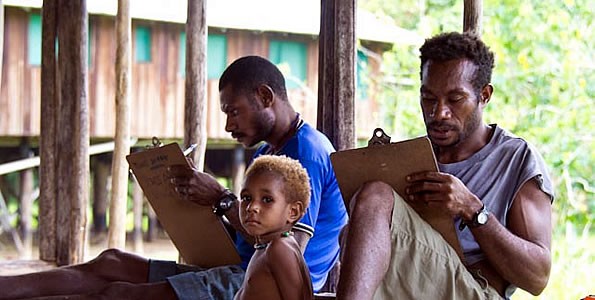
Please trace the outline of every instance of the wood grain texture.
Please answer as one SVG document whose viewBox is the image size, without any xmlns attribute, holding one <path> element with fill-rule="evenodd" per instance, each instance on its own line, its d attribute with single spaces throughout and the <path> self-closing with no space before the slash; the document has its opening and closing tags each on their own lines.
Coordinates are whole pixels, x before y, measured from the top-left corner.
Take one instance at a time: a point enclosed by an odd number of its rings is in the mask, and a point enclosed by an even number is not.
<svg viewBox="0 0 595 300">
<path fill-rule="evenodd" d="M 58 108 L 57 73 L 57 66 L 55 48 L 55 41 L 57 33 L 57 0 L 44 0 L 43 4 L 42 27 L 42 55 L 41 78 L 41 90 L 44 96 L 41 100 L 40 165 L 39 231 L 40 235 L 40 259 L 46 261 L 56 261 L 56 239 L 57 179 L 57 144 L 56 144 Z"/>
<path fill-rule="evenodd" d="M 89 134 L 87 90 L 87 13 L 85 0 L 59 0 L 58 35 L 59 49 L 58 58 L 60 93 L 58 125 L 57 135 L 58 139 L 57 144 L 61 146 L 57 156 L 58 162 L 57 176 L 59 179 L 57 187 L 57 258 L 56 262 L 59 266 L 82 262 L 84 255 L 84 249 L 87 215 L 89 179 Z"/>
<path fill-rule="evenodd" d="M 130 95 L 131 53 L 130 49 L 131 29 L 130 9 L 129 0 L 118 0 L 118 10 L 116 20 L 116 38 L 117 42 L 115 67 L 116 71 L 116 94 L 115 98 L 116 110 L 116 120 L 115 147 L 112 159 L 112 176 L 110 202 L 110 220 L 108 232 L 108 247 L 111 248 L 125 249 L 126 236 L 126 218 L 128 194 L 128 165 L 126 161 L 126 156 L 130 151 Z"/>
<path fill-rule="evenodd" d="M 464 0 L 463 25 L 463 32 L 471 32 L 481 37 L 482 16 L 483 6 L 483 0 Z"/>
<path fill-rule="evenodd" d="M 323 66 L 319 71 L 319 78 L 317 128 L 328 136 L 330 140 L 337 150 L 349 149 L 354 147 L 355 143 L 354 107 L 355 89 L 355 11 L 356 7 L 355 0 L 340 1 L 336 0 L 321 0 L 321 13 L 319 51 L 319 66 Z"/>
</svg>

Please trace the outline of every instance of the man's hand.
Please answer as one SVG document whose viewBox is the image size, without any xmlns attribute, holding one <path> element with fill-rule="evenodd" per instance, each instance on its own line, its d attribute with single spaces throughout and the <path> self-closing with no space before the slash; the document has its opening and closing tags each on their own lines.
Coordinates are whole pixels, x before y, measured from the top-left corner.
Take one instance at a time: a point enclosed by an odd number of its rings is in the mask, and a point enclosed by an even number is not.
<svg viewBox="0 0 595 300">
<path fill-rule="evenodd" d="M 184 165 L 174 165 L 169 167 L 167 173 L 168 179 L 174 190 L 177 193 L 183 198 L 197 203 L 201 205 L 212 206 L 220 197 L 225 189 L 222 185 L 220 185 L 214 177 L 208 174 L 198 171 L 189 159 L 190 166 Z"/>
<path fill-rule="evenodd" d="M 423 202 L 429 206 L 437 206 L 453 216 L 460 216 L 465 220 L 471 220 L 476 212 L 480 210 L 483 205 L 481 201 L 472 193 L 467 188 L 458 178 L 447 173 L 433 172 L 422 172 L 409 175 L 407 178 L 409 184 L 406 189 L 406 196 L 408 201 L 414 201 Z"/>
</svg>

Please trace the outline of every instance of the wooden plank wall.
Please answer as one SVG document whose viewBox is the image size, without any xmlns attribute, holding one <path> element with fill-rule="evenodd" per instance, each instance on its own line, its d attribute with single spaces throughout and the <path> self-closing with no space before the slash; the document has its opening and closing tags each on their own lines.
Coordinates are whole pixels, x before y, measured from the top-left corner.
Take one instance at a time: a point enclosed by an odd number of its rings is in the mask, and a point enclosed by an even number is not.
<svg viewBox="0 0 595 300">
<path fill-rule="evenodd" d="M 131 114 L 131 135 L 140 138 L 149 138 L 156 136 L 163 138 L 183 138 L 184 77 L 179 73 L 179 38 L 185 24 L 178 24 L 137 20 L 133 20 L 132 27 L 132 78 L 131 105 L 134 109 Z M 28 12 L 19 8 L 5 7 L 5 46 L 2 82 L 0 94 L 0 136 L 38 136 L 40 131 L 40 66 L 29 66 L 27 59 L 27 38 Z M 89 99 L 91 138 L 113 138 L 115 125 L 115 22 L 113 17 L 92 15 L 89 19 L 90 32 Z M 244 55 L 268 56 L 269 39 L 283 39 L 304 42 L 308 47 L 306 88 L 289 90 L 289 97 L 295 109 L 301 113 L 303 118 L 312 125 L 316 125 L 318 73 L 318 41 L 315 37 L 236 30 L 221 30 L 210 28 L 211 32 L 227 35 L 227 64 Z M 231 139 L 224 129 L 225 119 L 219 108 L 218 93 L 218 79 L 209 79 L 207 83 L 208 103 L 207 135 L 211 139 Z M 379 125 L 376 119 L 378 107 L 375 102 L 358 100 L 356 110 L 358 132 L 363 132 L 362 137 L 369 136 L 373 128 Z M 152 60 L 148 63 L 137 63 L 134 58 L 135 30 L 138 25 L 151 27 L 152 49 Z M 371 75 L 379 75 L 380 65 L 372 63 Z M 372 100 L 375 88 L 371 86 L 368 94 Z"/>
</svg>

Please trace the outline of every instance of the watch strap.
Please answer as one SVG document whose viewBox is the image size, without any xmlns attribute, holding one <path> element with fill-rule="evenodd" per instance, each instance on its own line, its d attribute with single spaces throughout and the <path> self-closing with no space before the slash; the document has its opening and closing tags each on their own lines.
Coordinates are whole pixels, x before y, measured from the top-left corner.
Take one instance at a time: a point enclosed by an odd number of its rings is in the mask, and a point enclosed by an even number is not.
<svg viewBox="0 0 595 300">
<path fill-rule="evenodd" d="M 484 205 L 483 203 L 481 209 L 474 213 L 473 217 L 470 221 L 466 221 L 462 219 L 459 225 L 459 230 L 461 231 L 465 229 L 465 227 L 475 228 L 479 226 L 483 225 L 486 223 L 481 223 L 478 221 L 478 217 L 483 214 L 488 214 L 489 216 L 489 213 L 485 207 L 485 203 Z"/>
</svg>

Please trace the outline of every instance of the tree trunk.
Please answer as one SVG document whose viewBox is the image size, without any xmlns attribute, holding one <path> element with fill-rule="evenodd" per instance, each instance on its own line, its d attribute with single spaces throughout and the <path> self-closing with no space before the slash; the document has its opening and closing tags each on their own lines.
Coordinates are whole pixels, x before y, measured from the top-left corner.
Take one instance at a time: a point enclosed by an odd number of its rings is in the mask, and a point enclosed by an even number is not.
<svg viewBox="0 0 595 300">
<path fill-rule="evenodd" d="M 482 0 L 464 0 L 464 11 L 463 32 L 471 32 L 481 37 L 482 10 L 483 10 Z"/>
<path fill-rule="evenodd" d="M 57 249 L 56 240 L 57 178 L 57 148 L 56 144 L 58 111 L 59 105 L 59 93 L 57 85 L 57 72 L 55 44 L 57 32 L 57 0 L 44 0 L 42 10 L 42 54 L 41 77 L 41 106 L 40 111 L 41 115 L 40 142 L 40 172 L 39 226 L 40 241 L 39 252 L 40 259 L 46 261 L 55 261 Z"/>
<path fill-rule="evenodd" d="M 355 147 L 354 112 L 355 62 L 356 53 L 355 49 L 355 23 L 356 7 L 355 0 L 321 0 L 321 16 L 319 42 L 319 89 L 317 128 L 327 135 L 337 150 L 349 149 Z"/>
<path fill-rule="evenodd" d="M 204 167 L 205 154 L 207 141 L 206 124 L 206 93 L 206 35 L 207 31 L 206 20 L 206 0 L 198 0 L 194 1 L 188 1 L 188 6 L 186 30 L 186 70 L 185 93 L 184 137 L 184 146 L 187 147 L 192 144 L 198 144 L 197 149 L 191 155 L 198 169 L 202 171 Z"/>
<path fill-rule="evenodd" d="M 128 0 L 118 0 L 118 11 L 116 21 L 117 40 L 116 61 L 116 134 L 114 154 L 112 160 L 112 184 L 110 206 L 110 222 L 108 234 L 108 247 L 113 248 L 125 249 L 126 231 L 126 215 L 128 195 L 128 165 L 125 158 L 130 150 L 129 139 L 130 141 L 130 96 L 129 98 L 131 65 L 130 66 L 131 55 L 130 46 L 131 24 Z"/>
<path fill-rule="evenodd" d="M 86 214 L 88 202 L 89 170 L 89 158 L 88 154 L 89 138 L 87 87 L 87 28 L 88 20 L 86 6 L 86 0 L 60 0 L 59 8 L 58 29 L 59 51 L 58 58 L 59 64 L 61 99 L 60 104 L 57 137 L 60 148 L 58 156 L 58 167 L 57 178 L 62 179 L 58 181 L 57 236 L 57 265 L 72 264 L 82 262 L 84 255 L 84 248 L 86 237 Z"/>
</svg>

